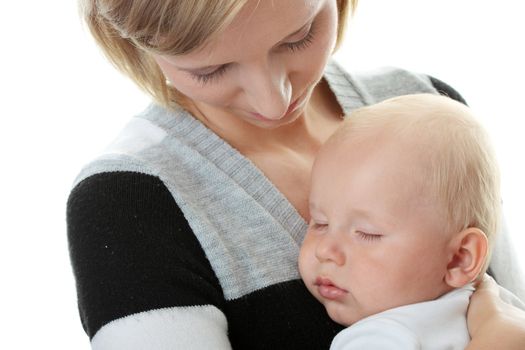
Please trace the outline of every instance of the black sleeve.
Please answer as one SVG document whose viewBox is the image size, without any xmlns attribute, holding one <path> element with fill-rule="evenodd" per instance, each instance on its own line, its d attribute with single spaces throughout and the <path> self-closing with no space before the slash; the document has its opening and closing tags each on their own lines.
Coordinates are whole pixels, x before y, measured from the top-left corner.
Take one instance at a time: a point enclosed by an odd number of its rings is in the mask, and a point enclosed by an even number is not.
<svg viewBox="0 0 525 350">
<path fill-rule="evenodd" d="M 133 172 L 109 172 L 91 176 L 79 183 L 71 192 L 67 205 L 67 227 L 70 256 L 76 281 L 79 310 L 83 326 L 90 338 L 106 323 L 121 317 L 140 312 L 165 307 L 199 305 L 213 305 L 222 310 L 224 306 L 224 298 L 218 281 L 199 243 L 169 191 L 157 177 Z"/>
<path fill-rule="evenodd" d="M 464 104 L 467 105 L 466 101 L 465 100 L 457 91 L 450 86 L 444 82 L 438 79 L 431 76 L 429 76 L 429 78 L 434 88 L 442 95 L 444 95 Z"/>
</svg>

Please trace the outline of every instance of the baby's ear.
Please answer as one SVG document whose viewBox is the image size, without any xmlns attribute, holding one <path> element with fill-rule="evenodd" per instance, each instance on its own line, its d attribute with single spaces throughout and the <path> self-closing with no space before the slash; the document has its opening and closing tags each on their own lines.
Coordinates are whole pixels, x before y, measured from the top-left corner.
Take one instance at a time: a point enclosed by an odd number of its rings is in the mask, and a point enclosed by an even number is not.
<svg viewBox="0 0 525 350">
<path fill-rule="evenodd" d="M 451 243 L 451 258 L 447 266 L 447 272 L 445 277 L 445 281 L 450 287 L 459 288 L 473 281 L 479 274 L 484 265 L 488 250 L 488 241 L 486 236 L 479 228 L 468 228 L 456 234 Z"/>
</svg>

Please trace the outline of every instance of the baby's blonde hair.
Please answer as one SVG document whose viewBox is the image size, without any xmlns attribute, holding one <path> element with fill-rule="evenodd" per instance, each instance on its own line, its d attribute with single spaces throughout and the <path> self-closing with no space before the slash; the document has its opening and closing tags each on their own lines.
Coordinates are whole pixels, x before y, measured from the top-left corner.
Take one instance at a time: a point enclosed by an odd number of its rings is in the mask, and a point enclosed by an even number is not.
<svg viewBox="0 0 525 350">
<path fill-rule="evenodd" d="M 201 47 L 221 33 L 249 0 L 165 0 L 161 1 L 143 0 L 80 0 L 81 13 L 96 41 L 110 61 L 122 72 L 129 77 L 141 88 L 151 95 L 160 104 L 169 107 L 175 102 L 184 105 L 185 101 L 183 95 L 167 83 L 164 75 L 151 54 L 181 55 Z M 341 42 L 348 14 L 357 4 L 357 0 L 337 0 L 338 12 L 338 31 L 337 46 Z"/>
<path fill-rule="evenodd" d="M 326 144 L 343 143 L 347 140 L 355 143 L 373 136 L 404 146 L 400 149 L 413 151 L 419 156 L 416 160 L 422 162 L 424 189 L 443 206 L 447 215 L 447 229 L 459 231 L 469 227 L 475 227 L 484 232 L 489 241 L 489 249 L 493 246 L 495 236 L 499 229 L 501 210 L 500 183 L 498 165 L 488 135 L 482 126 L 475 118 L 468 107 L 447 97 L 428 94 L 417 94 L 393 98 L 380 103 L 359 109 L 348 116 L 340 129 L 328 140 Z M 487 257 L 483 271 L 487 268 L 489 257 Z"/>
</svg>

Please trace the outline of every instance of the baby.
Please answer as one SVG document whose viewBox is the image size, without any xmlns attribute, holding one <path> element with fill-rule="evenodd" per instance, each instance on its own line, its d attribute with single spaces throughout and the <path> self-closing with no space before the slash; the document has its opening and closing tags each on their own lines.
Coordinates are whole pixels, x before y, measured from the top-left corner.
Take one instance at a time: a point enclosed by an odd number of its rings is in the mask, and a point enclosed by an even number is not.
<svg viewBox="0 0 525 350">
<path fill-rule="evenodd" d="M 333 320 L 348 327 L 334 338 L 330 349 L 464 349 L 469 341 L 466 313 L 474 281 L 484 273 L 495 234 L 498 230 L 500 210 L 499 175 L 496 162 L 486 134 L 467 107 L 448 98 L 429 94 L 419 94 L 394 98 L 356 111 L 346 118 L 344 124 L 321 148 L 313 167 L 310 200 L 311 221 L 299 256 L 299 268 L 306 287 L 322 303 Z"/>
</svg>

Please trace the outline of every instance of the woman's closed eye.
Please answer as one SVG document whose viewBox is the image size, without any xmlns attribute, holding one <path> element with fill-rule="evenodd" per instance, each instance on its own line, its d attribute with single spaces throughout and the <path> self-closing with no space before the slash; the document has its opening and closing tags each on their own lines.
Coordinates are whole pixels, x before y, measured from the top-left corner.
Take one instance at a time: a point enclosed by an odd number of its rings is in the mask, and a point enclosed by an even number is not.
<svg viewBox="0 0 525 350">
<path fill-rule="evenodd" d="M 314 21 L 309 27 L 307 32 L 304 37 L 297 41 L 291 42 L 283 43 L 284 47 L 285 47 L 292 52 L 296 52 L 305 49 L 310 46 L 310 45 L 313 41 L 315 32 L 315 23 Z"/>
<path fill-rule="evenodd" d="M 195 72 L 189 72 L 192 78 L 202 85 L 218 81 L 226 72 L 230 68 L 230 64 L 225 64 L 218 67 L 214 70 L 210 72 L 199 73 Z M 285 42 L 280 45 L 293 53 L 303 50 L 309 47 L 313 41 L 315 32 L 315 21 L 307 29 L 306 35 L 299 40 L 291 42 Z"/>
<path fill-rule="evenodd" d="M 219 79 L 228 69 L 230 65 L 229 64 L 225 64 L 220 66 L 211 72 L 201 73 L 190 72 L 191 77 L 193 78 L 199 83 L 203 85 L 207 83 L 212 82 Z"/>
</svg>

